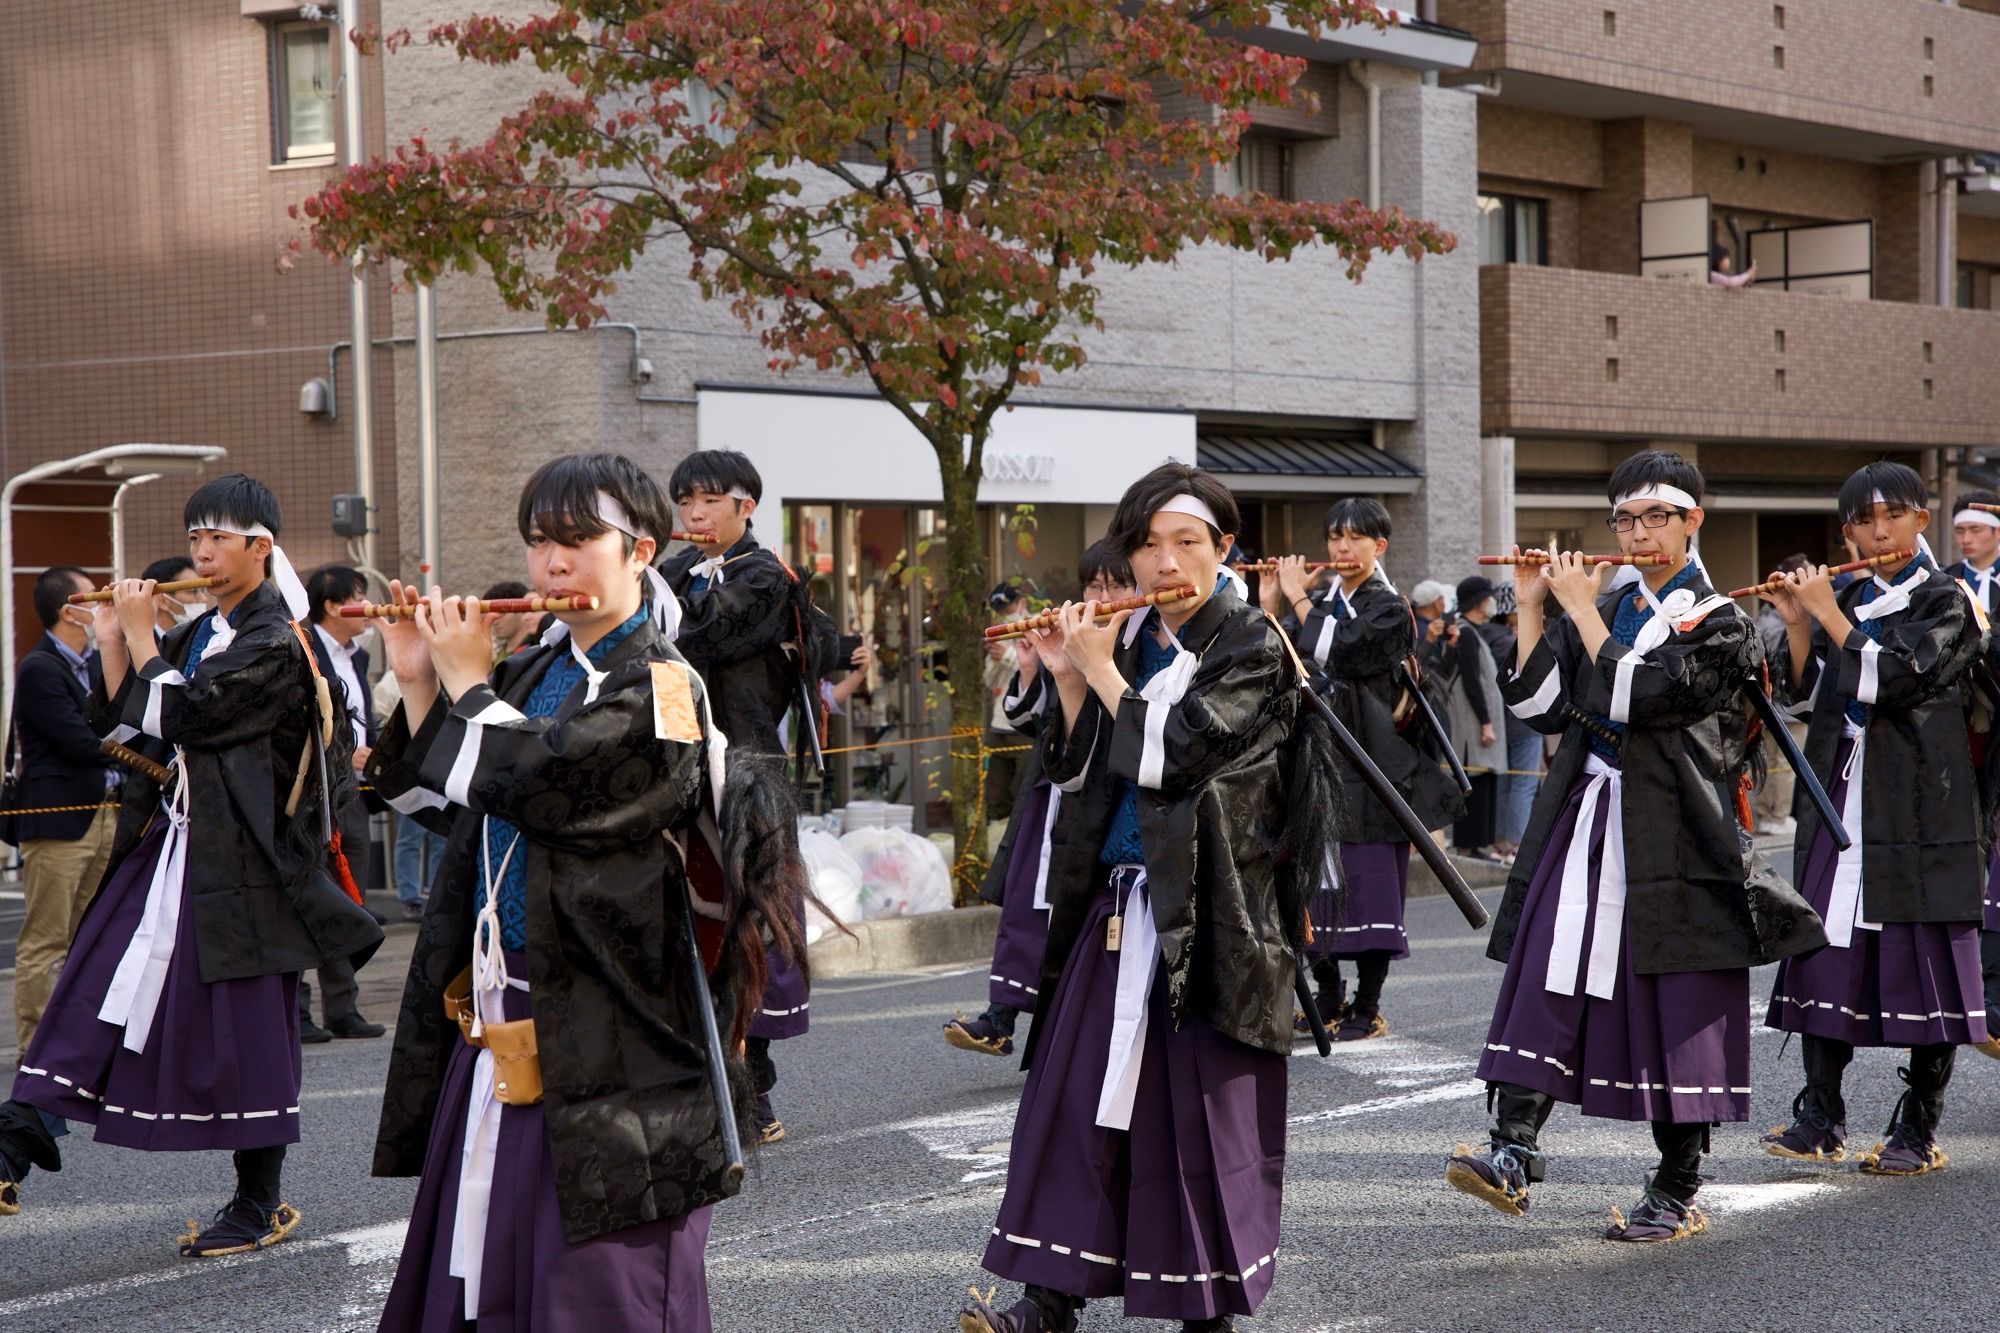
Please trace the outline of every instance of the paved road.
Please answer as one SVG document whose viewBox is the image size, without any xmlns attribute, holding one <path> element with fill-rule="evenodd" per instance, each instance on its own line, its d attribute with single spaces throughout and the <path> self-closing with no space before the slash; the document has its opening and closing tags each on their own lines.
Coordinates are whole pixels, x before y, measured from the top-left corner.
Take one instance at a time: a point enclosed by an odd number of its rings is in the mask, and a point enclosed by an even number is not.
<svg viewBox="0 0 2000 1333">
<path fill-rule="evenodd" d="M 1610 1205 L 1629 1206 L 1648 1162 L 1646 1129 L 1557 1113 L 1546 1136 L 1555 1179 L 1538 1189 L 1531 1219 L 1508 1220 L 1447 1189 L 1440 1180 L 1445 1152 L 1484 1127 L 1483 1093 L 1471 1074 L 1499 973 L 1443 900 L 1412 903 L 1416 955 L 1393 974 L 1385 1001 L 1393 1036 L 1293 1061 L 1284 1258 L 1255 1330 L 1567 1328 L 1953 1329 L 1992 1326 L 1987 1216 L 2000 1169 L 2000 1066 L 1967 1052 L 1944 1129 L 1951 1170 L 1915 1181 L 1878 1181 L 1838 1169 L 1798 1170 L 1754 1152 L 1754 1132 L 1782 1119 L 1797 1081 L 1796 1057 L 1773 1032 L 1756 1037 L 1754 1121 L 1719 1131 L 1710 1165 L 1710 1236 L 1641 1250 L 1596 1241 Z M 708 1259 L 719 1330 L 731 1333 L 828 1328 L 884 1333 L 941 1333 L 969 1283 L 998 1199 L 1019 1076 L 1007 1062 L 950 1050 L 935 1033 L 954 1006 L 976 1007 L 983 990 L 983 970 L 839 979 L 818 990 L 813 1034 L 781 1048 L 780 1108 L 793 1138 L 765 1152 L 743 1197 L 720 1207 Z M 37 1177 L 24 1215 L 1 1223 L 0 1328 L 369 1330 L 391 1275 L 413 1184 L 368 1179 L 364 1168 L 387 1048 L 380 1042 L 339 1042 L 306 1052 L 307 1141 L 294 1152 L 286 1190 L 307 1216 L 302 1237 L 265 1254 L 196 1265 L 175 1259 L 168 1240 L 187 1215 L 219 1205 L 228 1169 L 220 1154 L 169 1158 L 96 1148 L 79 1134 L 61 1177 Z M 1849 1091 L 1857 1139 L 1884 1123 L 1899 1087 L 1887 1051 L 1859 1058 Z M 1102 1333 L 1124 1326 L 1114 1307 L 1091 1306 L 1082 1327 Z M 394 964 L 387 957 L 364 1002 L 383 1010 Z M 407 951 L 409 933 L 397 931 L 385 955 Z"/>
</svg>

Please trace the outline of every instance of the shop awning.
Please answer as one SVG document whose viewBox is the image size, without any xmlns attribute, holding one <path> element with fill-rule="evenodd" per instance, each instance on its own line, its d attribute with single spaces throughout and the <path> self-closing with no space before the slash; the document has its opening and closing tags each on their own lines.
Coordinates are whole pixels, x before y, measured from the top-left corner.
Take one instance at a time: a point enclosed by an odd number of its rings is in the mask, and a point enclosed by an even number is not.
<svg viewBox="0 0 2000 1333">
<path fill-rule="evenodd" d="M 1408 494 L 1418 489 L 1424 473 L 1362 439 L 1287 433 L 1201 430 L 1197 434 L 1197 462 L 1235 490 L 1290 493 Z"/>
</svg>

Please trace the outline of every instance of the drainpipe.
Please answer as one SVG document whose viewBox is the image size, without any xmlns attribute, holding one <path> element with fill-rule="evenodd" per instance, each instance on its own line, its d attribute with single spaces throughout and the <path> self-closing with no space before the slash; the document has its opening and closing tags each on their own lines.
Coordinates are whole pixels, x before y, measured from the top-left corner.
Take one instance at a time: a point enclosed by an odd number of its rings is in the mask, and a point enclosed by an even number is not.
<svg viewBox="0 0 2000 1333">
<path fill-rule="evenodd" d="M 416 285 L 415 341 L 417 389 L 417 462 L 419 493 L 419 530 L 420 568 L 426 586 L 439 578 L 439 471 L 437 425 L 436 311 L 434 289 L 425 283 Z M 356 356 L 357 365 L 364 358 Z"/>
<path fill-rule="evenodd" d="M 1365 203 L 1372 209 L 1380 208 L 1381 157 L 1380 84 L 1374 77 L 1367 61 L 1349 61 L 1346 67 L 1351 78 L 1367 93 L 1367 191 Z"/>
<path fill-rule="evenodd" d="M 362 255 L 357 254 L 351 262 L 349 296 L 350 340 L 360 352 L 354 358 L 353 428 L 355 489 L 363 497 L 367 512 L 372 515 L 376 506 L 372 430 L 372 364 L 368 351 L 370 336 L 367 269 Z M 359 21 L 359 0 L 339 0 L 337 35 L 341 45 L 341 95 L 345 165 L 353 167 L 364 160 L 361 57 L 352 40 Z M 359 539 L 362 564 L 372 567 L 375 562 L 375 521 L 369 521 L 368 532 Z"/>
<path fill-rule="evenodd" d="M 1417 11 L 1419 20 L 1429 24 L 1437 24 L 1437 0 L 1420 0 Z M 1436 87 L 1439 83 L 1439 72 L 1434 68 L 1425 70 L 1422 75 L 1422 81 L 1425 86 Z"/>
</svg>

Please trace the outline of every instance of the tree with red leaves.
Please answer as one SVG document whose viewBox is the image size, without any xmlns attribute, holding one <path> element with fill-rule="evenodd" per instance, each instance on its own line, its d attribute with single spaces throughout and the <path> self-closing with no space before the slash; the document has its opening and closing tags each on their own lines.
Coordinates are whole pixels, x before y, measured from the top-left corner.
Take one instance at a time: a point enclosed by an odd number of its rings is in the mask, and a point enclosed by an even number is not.
<svg viewBox="0 0 2000 1333">
<path fill-rule="evenodd" d="M 1097 318 L 1100 268 L 1171 262 L 1189 245 L 1228 246 L 1279 262 L 1310 246 L 1331 246 L 1355 280 L 1376 252 L 1442 253 L 1454 239 L 1398 211 L 1217 192 L 1214 169 L 1232 159 L 1253 107 L 1310 107 L 1296 83 L 1306 63 L 1254 45 L 1254 32 L 1278 22 L 1311 35 L 1342 24 L 1387 24 L 1370 0 L 1154 0 L 1122 5 L 1099 0 L 558 0 L 529 20 L 475 17 L 433 28 L 426 39 L 490 67 L 527 66 L 568 86 L 536 93 L 483 143 L 434 147 L 420 138 L 355 169 L 295 209 L 327 256 L 397 260 L 419 282 L 485 265 L 510 306 L 542 309 L 553 327 L 603 319 L 618 277 L 655 238 L 680 237 L 692 254 L 689 278 L 758 331 L 777 371 L 807 365 L 861 374 L 935 449 L 942 484 L 947 573 L 938 606 L 952 682 L 980 680 L 982 601 L 987 586 L 976 505 L 984 450 L 996 416 L 1019 388 L 1080 365 Z M 976 885 L 979 809 L 954 801 L 962 898 Z M 953 729 L 979 734 L 983 690 L 953 691 Z M 952 791 L 978 790 L 977 754 L 956 758 Z M 378 40 L 391 49 L 413 38 L 400 32 Z"/>
</svg>

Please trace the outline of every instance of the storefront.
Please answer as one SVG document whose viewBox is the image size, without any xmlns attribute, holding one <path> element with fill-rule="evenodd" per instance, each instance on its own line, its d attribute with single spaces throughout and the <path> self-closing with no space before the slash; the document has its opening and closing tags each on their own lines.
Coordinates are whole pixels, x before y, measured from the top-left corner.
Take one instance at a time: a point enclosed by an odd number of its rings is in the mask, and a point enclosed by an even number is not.
<svg viewBox="0 0 2000 1333">
<path fill-rule="evenodd" d="M 863 797 L 914 805 L 919 831 L 948 828 L 948 743 L 939 738 L 949 730 L 948 704 L 935 671 L 942 663 L 941 639 L 932 620 L 933 591 L 942 580 L 945 535 L 937 463 L 931 447 L 895 409 L 873 396 L 701 385 L 696 408 L 699 447 L 739 449 L 754 460 L 765 483 L 758 529 L 790 561 L 811 571 L 813 595 L 845 633 L 868 640 L 876 656 L 867 682 L 832 729 L 826 805 Z M 1080 553 L 1104 530 L 1115 502 L 1134 479 L 1163 461 L 1196 457 L 1195 417 L 1187 412 L 1036 405 L 1001 413 L 984 455 L 979 515 L 991 582 L 1014 581 L 1033 597 L 1057 599 L 1073 594 Z"/>
</svg>

